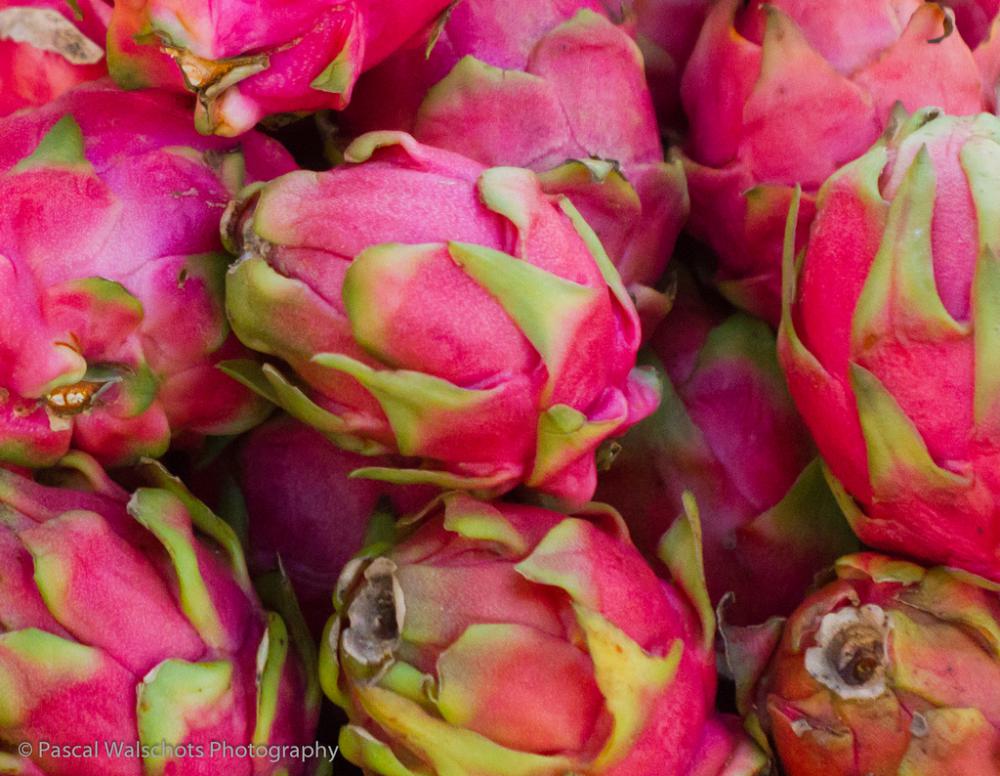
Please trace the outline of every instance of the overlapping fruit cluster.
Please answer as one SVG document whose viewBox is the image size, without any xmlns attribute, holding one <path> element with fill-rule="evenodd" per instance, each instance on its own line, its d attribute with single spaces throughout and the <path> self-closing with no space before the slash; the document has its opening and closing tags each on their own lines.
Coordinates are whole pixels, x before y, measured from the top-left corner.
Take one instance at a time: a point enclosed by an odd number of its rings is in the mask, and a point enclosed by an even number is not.
<svg viewBox="0 0 1000 776">
<path fill-rule="evenodd" d="M 1000 118 L 1000 2 L 899 0 L 0 0 L 0 775 L 56 776 L 480 776 L 1000 776 Z"/>
</svg>

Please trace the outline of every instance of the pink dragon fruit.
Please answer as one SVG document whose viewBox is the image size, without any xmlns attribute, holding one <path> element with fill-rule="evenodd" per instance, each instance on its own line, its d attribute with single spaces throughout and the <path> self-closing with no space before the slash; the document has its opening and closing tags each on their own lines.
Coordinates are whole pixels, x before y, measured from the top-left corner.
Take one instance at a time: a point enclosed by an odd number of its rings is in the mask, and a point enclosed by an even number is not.
<svg viewBox="0 0 1000 776">
<path fill-rule="evenodd" d="M 371 517 L 380 509 L 383 500 L 395 515 L 415 511 L 434 496 L 432 488 L 395 486 L 371 480 L 349 478 L 352 471 L 367 466 L 365 457 L 339 449 L 316 430 L 284 416 L 255 429 L 240 444 L 236 459 L 238 484 L 245 501 L 251 571 L 262 572 L 274 570 L 279 562 L 295 589 L 307 620 L 317 636 L 332 613 L 331 593 L 345 564 L 362 548 Z"/>
<path fill-rule="evenodd" d="M 0 772 L 30 776 L 139 776 L 146 773 L 179 776 L 233 776 L 305 774 L 305 765 L 294 749 L 312 743 L 321 694 L 311 665 L 316 653 L 292 604 L 289 616 L 264 611 L 249 582 L 241 549 L 231 529 L 156 464 L 147 464 L 143 486 L 130 495 L 107 477 L 94 459 L 76 451 L 65 458 L 59 485 L 44 485 L 0 468 L 0 695 Z"/>
<path fill-rule="evenodd" d="M 632 7 L 636 22 L 637 41 L 645 59 L 646 73 L 660 122 L 668 127 L 676 127 L 683 123 L 680 113 L 680 86 L 682 74 L 693 50 L 711 4 L 711 0 L 633 0 Z"/>
<path fill-rule="evenodd" d="M 335 597 L 337 611 L 322 642 L 319 677 L 328 696 L 347 711 L 351 723 L 340 731 L 341 753 L 373 776 L 413 776 L 424 773 L 477 774 L 481 776 L 557 776 L 561 774 L 639 776 L 715 775 L 706 765 L 732 757 L 746 766 L 730 774 L 756 774 L 765 762 L 748 744 L 735 743 L 723 722 L 711 719 L 715 686 L 713 617 L 699 563 L 697 520 L 679 520 L 664 545 L 675 578 L 672 586 L 658 579 L 630 543 L 622 521 L 611 508 L 593 504 L 580 516 L 570 517 L 535 507 L 483 502 L 455 492 L 430 505 L 424 515 L 405 522 L 404 536 L 368 548 L 344 570 Z"/>
<path fill-rule="evenodd" d="M 274 142 L 252 133 L 238 144 L 200 137 L 189 127 L 184 102 L 167 93 L 122 93 L 101 82 L 80 87 L 41 109 L 20 112 L 0 120 L 0 286 L 5 290 L 0 319 L 0 461 L 26 466 L 51 466 L 72 446 L 90 453 L 111 466 L 165 453 L 173 434 L 233 434 L 260 422 L 268 405 L 216 369 L 219 359 L 239 358 L 245 352 L 228 332 L 222 297 L 227 257 L 218 239 L 219 222 L 227 201 L 244 181 L 270 177 L 294 168 L 285 152 Z"/>
<path fill-rule="evenodd" d="M 266 116 L 346 106 L 359 73 L 379 62 L 447 7 L 449 0 L 267 0 L 251 3 L 240 0 L 217 0 L 211 3 L 182 0 L 116 0 L 109 33 L 109 67 L 112 75 L 124 88 L 165 87 L 196 93 L 195 123 L 200 132 L 230 136 L 242 134 Z"/>
<path fill-rule="evenodd" d="M 394 129 L 409 132 L 420 142 L 461 153 L 489 166 L 511 165 L 536 170 L 547 193 L 568 195 L 597 234 L 625 282 L 650 317 L 666 310 L 662 298 L 647 289 L 659 281 L 688 212 L 687 190 L 680 159 L 665 161 L 639 48 L 627 33 L 607 18 L 604 3 L 597 0 L 543 0 L 531 3 L 529 10 L 503 0 L 465 0 L 454 7 L 444 23 L 418 35 L 393 56 L 362 79 L 347 115 L 347 127 L 354 131 Z"/>
<path fill-rule="evenodd" d="M 636 310 L 595 235 L 566 197 L 546 196 L 533 172 L 515 168 L 488 168 L 450 152 L 423 146 L 401 132 L 365 134 L 345 152 L 351 164 L 323 173 L 297 172 L 246 191 L 226 218 L 231 250 L 242 255 L 227 277 L 227 309 L 235 331 L 247 346 L 282 359 L 291 371 L 244 362 L 229 365 L 230 373 L 345 447 L 367 454 L 393 452 L 424 461 L 417 469 L 366 468 L 362 473 L 387 480 L 500 493 L 523 483 L 578 504 L 588 501 L 596 481 L 595 450 L 602 442 L 653 411 L 659 398 L 655 377 L 634 367 L 640 334 Z"/>
<path fill-rule="evenodd" d="M 78 0 L 74 9 L 67 0 L 0 0 L 0 117 L 27 106 L 42 105 L 57 98 L 78 84 L 97 79 L 108 74 L 103 47 L 112 6 L 102 0 Z"/>
<path fill-rule="evenodd" d="M 780 335 L 780 353 L 791 391 L 833 475 L 831 479 L 849 520 L 863 543 L 965 570 L 1000 581 L 1000 386 L 996 361 L 1000 283 L 996 259 L 1000 254 L 1000 205 L 991 193 L 1000 180 L 1000 120 L 987 114 L 954 119 L 931 107 L 904 118 L 871 151 L 833 176 L 820 190 L 817 215 L 797 280 L 788 248 L 789 284 Z"/>
<path fill-rule="evenodd" d="M 768 3 L 721 0 L 711 11 L 683 78 L 682 93 L 691 128 L 687 168 L 691 202 L 691 232 L 711 245 L 719 255 L 718 278 L 721 291 L 736 304 L 776 324 L 780 316 L 781 247 L 786 216 L 795 184 L 803 186 L 799 236 L 803 241 L 814 213 L 816 190 L 838 167 L 860 156 L 881 135 L 896 100 L 910 110 L 936 104 L 953 113 L 976 113 L 994 107 L 993 78 L 985 83 L 971 51 L 958 34 L 950 34 L 952 21 L 942 6 L 921 0 L 834 0 L 774 0 Z"/>
<path fill-rule="evenodd" d="M 738 702 L 761 743 L 773 742 L 787 776 L 948 776 L 956 773 L 984 776 L 1000 773 L 1000 620 L 996 585 L 951 569 L 922 567 L 876 554 L 859 554 L 838 561 L 836 579 L 804 601 L 783 627 L 779 620 L 761 628 L 730 631 L 729 658 L 738 678 Z"/>
<path fill-rule="evenodd" d="M 732 593 L 735 599 L 725 608 L 728 621 L 740 624 L 758 623 L 774 615 L 788 615 L 798 604 L 818 573 L 858 545 L 825 482 L 807 430 L 795 409 L 777 362 L 774 336 L 767 324 L 703 297 L 688 274 L 681 272 L 673 310 L 653 335 L 644 361 L 653 363 L 662 376 L 664 395 L 658 411 L 628 432 L 611 467 L 600 476 L 597 498 L 620 509 L 640 550 L 655 567 L 659 540 L 681 510 L 684 491 L 694 494 L 703 518 L 706 575 L 713 605 Z"/>
</svg>

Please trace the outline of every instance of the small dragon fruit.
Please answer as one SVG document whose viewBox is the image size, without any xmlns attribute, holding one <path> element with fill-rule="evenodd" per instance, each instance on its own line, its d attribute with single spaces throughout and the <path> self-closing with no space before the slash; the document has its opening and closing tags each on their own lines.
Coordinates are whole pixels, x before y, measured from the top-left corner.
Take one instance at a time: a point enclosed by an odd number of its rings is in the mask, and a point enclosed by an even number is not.
<svg viewBox="0 0 1000 776">
<path fill-rule="evenodd" d="M 108 74 L 103 47 L 112 6 L 102 0 L 78 0 L 74 7 L 66 0 L 0 0 L 0 117 L 27 106 L 42 105 L 55 99 L 78 84 L 98 79 Z"/>
<path fill-rule="evenodd" d="M 242 254 L 227 276 L 227 308 L 235 331 L 247 346 L 282 359 L 290 369 L 244 361 L 228 366 L 231 374 L 345 447 L 366 454 L 397 453 L 424 461 L 417 469 L 368 468 L 362 473 L 391 481 L 500 493 L 523 483 L 576 503 L 586 502 L 595 491 L 595 448 L 656 408 L 659 389 L 652 374 L 634 367 L 640 334 L 636 310 L 595 235 L 566 197 L 546 196 L 533 172 L 515 168 L 486 168 L 457 154 L 424 146 L 399 132 L 365 134 L 346 150 L 349 164 L 324 173 L 299 171 L 246 191 L 225 220 L 233 251 Z"/>
<path fill-rule="evenodd" d="M 772 741 L 787 776 L 947 776 L 958 773 L 980 776 L 1000 773 L 1000 615 L 996 584 L 947 568 L 928 569 L 873 553 L 844 557 L 836 566 L 836 579 L 805 600 L 785 624 L 776 620 L 758 628 L 729 630 L 728 656 L 738 680 L 738 703 L 763 746 Z"/>
<path fill-rule="evenodd" d="M 680 116 L 680 86 L 682 74 L 694 48 L 712 0 L 633 0 L 632 9 L 635 19 L 637 40 L 645 60 L 647 78 L 660 122 L 668 127 L 677 127 L 684 122 Z"/>
<path fill-rule="evenodd" d="M 173 434 L 234 434 L 260 421 L 267 405 L 216 369 L 217 361 L 246 353 L 229 333 L 221 297 L 228 257 L 219 242 L 218 227 L 226 203 L 243 182 L 286 172 L 293 167 L 286 153 L 274 142 L 253 133 L 239 143 L 203 138 L 189 128 L 184 102 L 167 93 L 122 93 L 101 82 L 80 87 L 47 106 L 0 119 L 0 287 L 5 290 L 0 319 L 0 462 L 36 467 L 54 464 L 71 446 L 92 454 L 109 466 L 164 454 Z"/>
<path fill-rule="evenodd" d="M 375 65 L 447 7 L 450 0 L 264 0 L 250 4 L 241 0 L 116 0 L 109 33 L 109 67 L 112 75 L 124 88 L 163 87 L 194 92 L 197 97 L 195 124 L 202 133 L 234 136 L 250 130 L 259 120 L 272 115 L 346 106 L 360 72 Z"/>
<path fill-rule="evenodd" d="M 316 430 L 284 416 L 255 429 L 240 443 L 236 458 L 236 480 L 245 501 L 250 569 L 256 572 L 274 571 L 279 562 L 295 589 L 306 618 L 318 636 L 332 612 L 331 593 L 345 564 L 362 548 L 371 517 L 377 512 L 383 499 L 396 515 L 415 511 L 434 497 L 433 489 L 396 486 L 371 480 L 350 478 L 350 472 L 368 465 L 364 457 L 338 448 Z"/>
<path fill-rule="evenodd" d="M 0 739 L 0 773 L 33 776 L 138 776 L 145 773 L 178 776 L 304 775 L 305 765 L 283 746 L 303 746 L 313 741 L 321 694 L 311 665 L 316 653 L 299 619 L 263 610 L 249 582 L 241 550 L 232 530 L 156 464 L 146 465 L 146 484 L 131 495 L 109 479 L 94 459 L 76 451 L 63 459 L 59 485 L 43 485 L 0 467 Z"/>
<path fill-rule="evenodd" d="M 746 769 L 730 773 L 753 774 L 763 765 L 759 752 L 750 757 L 714 719 L 714 620 L 698 562 L 697 521 L 680 520 L 664 544 L 676 579 L 673 586 L 659 580 L 631 544 L 619 516 L 609 508 L 593 504 L 577 518 L 530 506 L 482 502 L 455 492 L 429 507 L 424 516 L 405 523 L 403 538 L 371 546 L 345 569 L 334 595 L 337 609 L 321 645 L 320 678 L 327 695 L 347 711 L 351 723 L 340 731 L 341 753 L 374 776 L 414 776 L 426 773 L 489 776 L 559 776 L 563 774 L 633 776 L 687 776 L 697 755 L 724 761 L 728 752 L 743 759 Z"/>
<path fill-rule="evenodd" d="M 817 215 L 800 270 L 792 270 L 791 234 L 787 254 L 789 285 L 779 339 L 780 354 L 792 394 L 832 474 L 831 482 L 855 531 L 865 544 L 1000 580 L 1000 372 L 997 363 L 1000 306 L 1000 230 L 1000 204 L 991 192 L 1000 184 L 1000 120 L 987 114 L 954 119 L 931 107 L 904 118 L 871 151 L 833 176 L 820 190 Z"/>
<path fill-rule="evenodd" d="M 773 0 L 769 3 L 722 0 L 712 8 L 683 78 L 682 93 L 691 128 L 687 168 L 691 203 L 691 231 L 719 253 L 718 279 L 722 292 L 736 304 L 776 324 L 780 316 L 781 247 L 786 216 L 796 183 L 803 187 L 799 236 L 803 242 L 813 215 L 817 188 L 840 166 L 860 156 L 881 135 L 898 100 L 910 111 L 932 104 L 958 114 L 973 114 L 994 107 L 994 81 L 984 82 L 972 53 L 959 34 L 952 34 L 952 17 L 938 4 L 921 0 Z"/>
<path fill-rule="evenodd" d="M 547 193 L 568 195 L 594 230 L 643 310 L 651 306 L 650 317 L 667 306 L 647 288 L 659 282 L 688 211 L 687 189 L 680 159 L 665 160 L 640 52 L 632 37 L 608 18 L 604 3 L 597 0 L 541 0 L 530 4 L 530 12 L 505 0 L 466 0 L 455 5 L 444 23 L 423 32 L 360 81 L 356 96 L 347 113 L 347 127 L 355 131 L 392 129 L 409 132 L 422 143 L 464 154 L 488 166 L 510 165 L 536 170 Z"/>
<path fill-rule="evenodd" d="M 808 433 L 788 393 L 777 360 L 774 335 L 766 324 L 702 296 L 689 274 L 679 271 L 678 292 L 670 314 L 653 335 L 643 359 L 661 373 L 665 392 L 658 410 L 627 433 L 609 470 L 601 474 L 596 497 L 620 509 L 637 545 L 655 568 L 658 541 L 681 511 L 684 491 L 693 492 L 703 518 L 705 568 L 712 601 L 716 605 L 730 592 L 735 597 L 725 610 L 728 621 L 744 625 L 792 612 L 818 574 L 844 554 L 857 549 L 857 543 L 824 479 Z"/>
</svg>

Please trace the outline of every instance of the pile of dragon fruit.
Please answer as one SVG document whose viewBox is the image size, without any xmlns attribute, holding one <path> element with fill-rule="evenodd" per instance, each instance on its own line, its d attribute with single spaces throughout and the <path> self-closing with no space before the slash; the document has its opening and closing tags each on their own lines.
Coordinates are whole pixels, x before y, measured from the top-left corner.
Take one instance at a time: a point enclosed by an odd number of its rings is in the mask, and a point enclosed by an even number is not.
<svg viewBox="0 0 1000 776">
<path fill-rule="evenodd" d="M 1000 0 L 0 0 L 0 775 L 25 776 L 1000 776 Z"/>
</svg>

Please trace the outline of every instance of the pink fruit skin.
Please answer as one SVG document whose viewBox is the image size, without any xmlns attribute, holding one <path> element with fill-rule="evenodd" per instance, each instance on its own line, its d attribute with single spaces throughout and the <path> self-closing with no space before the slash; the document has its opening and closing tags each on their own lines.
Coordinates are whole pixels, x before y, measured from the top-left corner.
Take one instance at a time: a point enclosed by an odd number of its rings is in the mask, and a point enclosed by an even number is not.
<svg viewBox="0 0 1000 776">
<path fill-rule="evenodd" d="M 817 187 L 841 165 L 861 155 L 884 131 L 892 106 L 899 100 L 908 111 L 934 104 L 959 115 L 993 110 L 995 77 L 982 77 L 976 59 L 959 34 L 931 42 L 945 34 L 946 13 L 939 5 L 918 0 L 870 0 L 815 3 L 808 0 L 779 0 L 767 4 L 725 0 L 713 6 L 683 77 L 682 96 L 691 129 L 687 151 L 692 233 L 712 246 L 720 256 L 717 279 L 724 294 L 741 307 L 777 325 L 780 315 L 781 244 L 793 186 L 800 183 L 804 193 L 799 213 L 798 246 L 804 242 L 815 208 Z"/>
<path fill-rule="evenodd" d="M 644 55 L 647 77 L 660 123 L 670 128 L 680 128 L 685 122 L 681 114 L 680 87 L 682 74 L 694 48 L 711 4 L 710 0 L 635 0 L 631 6 L 635 21 L 637 41 Z"/>
<path fill-rule="evenodd" d="M 666 570 L 656 558 L 661 537 L 683 511 L 682 494 L 688 490 L 695 496 L 702 519 L 704 555 L 709 594 L 716 605 L 730 592 L 734 597 L 725 611 L 727 622 L 750 625 L 792 611 L 818 574 L 857 544 L 813 461 L 816 455 L 810 436 L 789 395 L 777 361 L 774 336 L 767 325 L 703 294 L 689 274 L 682 272 L 672 311 L 652 336 L 645 359 L 655 362 L 664 375 L 664 395 L 658 411 L 629 431 L 621 441 L 622 450 L 608 471 L 601 473 L 596 499 L 613 505 L 622 512 L 638 547 L 661 573 Z"/>
<path fill-rule="evenodd" d="M 902 122 L 894 134 L 825 183 L 795 293 L 782 321 L 779 345 L 791 392 L 843 494 L 845 510 L 861 540 L 874 547 L 960 568 L 1000 581 L 1000 475 L 1000 437 L 993 370 L 996 304 L 989 258 L 995 256 L 993 228 L 998 212 L 988 194 L 999 175 L 990 153 L 996 152 L 1000 126 L 993 116 L 952 118 L 929 108 Z"/>
<path fill-rule="evenodd" d="M 0 501 L 5 515 L 0 532 L 0 680 L 4 683 L 0 738 L 10 749 L 4 763 L 16 773 L 56 776 L 137 776 L 148 772 L 135 752 L 116 754 L 105 746 L 159 745 L 165 739 L 179 754 L 164 754 L 164 772 L 180 776 L 260 776 L 277 773 L 305 775 L 305 764 L 282 756 L 277 760 L 209 754 L 211 740 L 244 747 L 252 739 L 264 745 L 303 745 L 313 740 L 320 705 L 313 674 L 306 670 L 294 642 L 286 642 L 287 655 L 277 655 L 267 616 L 251 587 L 236 541 L 224 548 L 200 532 L 211 530 L 217 539 L 226 536 L 224 523 L 189 511 L 180 483 L 138 491 L 132 496 L 106 477 L 94 460 L 75 452 L 65 463 L 79 470 L 60 487 L 46 486 L 0 468 Z M 42 744 L 58 747 L 90 744 L 97 742 L 96 752 L 74 757 L 46 752 Z M 260 658 L 274 662 L 276 685 L 261 689 L 257 684 Z M 272 721 L 257 719 L 272 700 L 275 704 Z M 185 753 L 185 746 L 203 746 L 206 754 Z M 33 745 L 32 754 L 14 749 L 22 741 Z"/>
<path fill-rule="evenodd" d="M 990 37 L 990 32 L 1000 9 L 1000 0 L 948 0 L 945 4 L 954 11 L 955 19 L 959 31 L 970 47 L 978 46 Z"/>
<path fill-rule="evenodd" d="M 734 715 L 719 714 L 708 720 L 702 732 L 702 739 L 687 776 L 760 776 L 771 773 L 769 760 L 752 741 L 743 728 L 742 720 Z"/>
<path fill-rule="evenodd" d="M 339 449 L 316 430 L 284 416 L 269 422 L 250 433 L 241 443 L 238 455 L 238 483 L 245 499 L 249 534 L 249 563 L 255 572 L 273 571 L 279 561 L 294 587 L 305 616 L 317 637 L 333 610 L 330 594 L 345 564 L 362 546 L 370 520 L 385 498 L 386 504 L 397 516 L 416 511 L 435 495 L 431 488 L 397 486 L 349 476 L 351 472 L 372 464 L 373 460 Z"/>
<path fill-rule="evenodd" d="M 435 742 L 443 751 L 457 752 L 458 735 L 479 734 L 464 741 L 470 757 L 489 744 L 495 752 L 553 758 L 550 771 L 537 758 L 535 773 L 571 772 L 620 776 L 680 776 L 687 773 L 711 712 L 715 683 L 713 649 L 684 587 L 659 581 L 629 541 L 624 527 L 613 512 L 596 505 L 584 516 L 571 517 L 535 507 L 478 501 L 453 493 L 410 534 L 376 561 L 394 569 L 395 598 L 405 604 L 405 626 L 391 658 L 421 672 L 441 691 L 432 695 L 447 721 L 436 723 Z M 339 616 L 324 643 L 324 660 L 341 660 L 340 674 L 327 673 L 326 692 L 345 706 L 354 725 L 362 726 L 396 752 L 409 751 L 420 760 L 427 713 L 414 701 L 400 697 L 391 716 L 382 716 L 393 684 L 360 680 L 352 663 L 352 628 L 363 629 L 351 600 L 365 584 L 364 564 L 347 569 L 339 585 Z M 660 660 L 684 645 L 675 672 L 649 685 L 653 669 L 640 670 L 650 659 Z M 606 746 L 614 718 L 629 719 L 630 735 L 617 738 L 599 766 L 590 764 Z M 622 691 L 610 677 L 624 677 L 637 671 L 613 709 L 607 695 Z M 606 624 L 616 631 L 617 646 L 596 637 Z M 370 773 L 386 774 L 374 761 L 361 761 Z M 598 660 L 607 682 L 599 687 L 594 674 Z M 475 773 L 505 774 L 499 763 L 496 769 L 480 766 Z M 478 763 L 488 763 L 487 750 L 478 753 Z"/>
<path fill-rule="evenodd" d="M 654 285 L 660 280 L 688 211 L 687 189 L 679 161 L 665 163 L 650 92 L 646 83 L 642 54 L 626 30 L 607 17 L 619 8 L 596 0 L 544 0 L 524 6 L 499 0 L 467 0 L 454 6 L 444 24 L 421 32 L 385 62 L 362 78 L 346 117 L 347 128 L 354 132 L 391 129 L 409 132 L 420 142 L 461 153 L 489 166 L 506 165 L 526 167 L 541 173 L 546 191 L 569 195 L 599 236 L 626 284 Z M 617 168 L 601 169 L 567 162 L 592 159 L 611 160 Z M 436 36 L 428 57 L 429 37 Z"/>
<path fill-rule="evenodd" d="M 189 127 L 184 101 L 166 92 L 122 93 L 104 81 L 82 86 L 41 109 L 12 115 L 0 121 L 0 274 L 6 297 L 0 315 L 0 461 L 28 466 L 50 466 L 72 446 L 96 455 L 105 465 L 120 465 L 165 452 L 173 434 L 233 434 L 256 424 L 267 412 L 266 405 L 214 367 L 219 360 L 247 354 L 228 332 L 220 291 L 227 261 L 218 236 L 219 222 L 227 201 L 245 180 L 259 180 L 289 171 L 295 166 L 277 143 L 253 133 L 236 142 L 202 138 Z M 92 398 L 81 406 L 66 405 L 68 394 L 78 388 Z"/>
<path fill-rule="evenodd" d="M 362 72 L 378 63 L 448 6 L 448 0 L 414 0 L 386 2 L 323 0 L 268 1 L 226 0 L 209 4 L 179 0 L 117 0 L 109 32 L 109 67 L 117 82 L 128 88 L 153 86 L 196 91 L 200 96 L 195 120 L 201 132 L 228 135 L 240 135 L 265 117 L 276 114 L 344 107 L 350 100 L 355 81 Z M 217 85 L 223 77 L 227 82 L 220 91 Z M 141 39 L 152 30 L 153 40 Z M 233 58 L 242 69 L 232 70 Z M 173 56 L 162 46 L 173 46 Z"/>
<path fill-rule="evenodd" d="M 82 0 L 78 3 L 80 14 L 78 18 L 66 0 L 0 0 L 0 117 L 25 107 L 42 105 L 55 99 L 79 84 L 106 76 L 107 68 L 104 49 L 107 26 L 111 13 L 111 5 L 101 0 Z M 52 21 L 52 16 L 42 14 L 45 10 L 63 17 L 66 25 Z"/>
<path fill-rule="evenodd" d="M 592 497 L 596 478 L 594 452 L 599 444 L 651 412 L 659 399 L 654 379 L 634 366 L 640 333 L 636 310 L 597 242 L 564 200 L 545 194 L 532 172 L 513 168 L 488 168 L 456 154 L 422 145 L 407 135 L 388 132 L 365 135 L 347 150 L 350 163 L 325 173 L 298 172 L 277 179 L 259 191 L 251 189 L 228 221 L 235 250 L 244 254 L 227 277 L 227 309 L 235 331 L 248 346 L 279 357 L 293 369 L 302 393 L 274 366 L 244 374 L 247 384 L 261 386 L 291 413 L 364 452 L 393 452 L 427 461 L 426 467 L 376 476 L 498 493 L 524 483 L 578 504 Z"/>
</svg>

